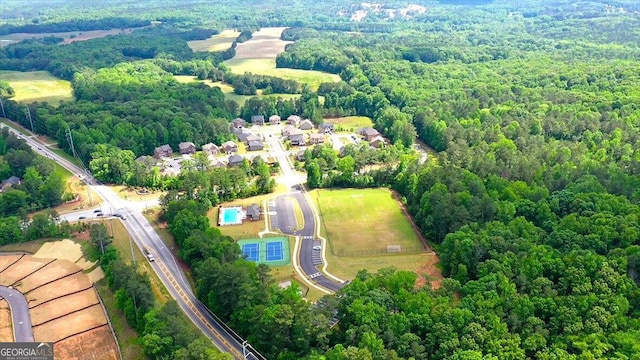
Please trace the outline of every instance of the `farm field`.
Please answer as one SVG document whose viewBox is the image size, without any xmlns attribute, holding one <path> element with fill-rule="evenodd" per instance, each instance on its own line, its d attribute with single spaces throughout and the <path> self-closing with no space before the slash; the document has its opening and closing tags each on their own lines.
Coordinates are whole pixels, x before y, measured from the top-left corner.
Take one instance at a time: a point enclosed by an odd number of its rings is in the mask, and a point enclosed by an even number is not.
<svg viewBox="0 0 640 360">
<path fill-rule="evenodd" d="M 24 103 L 41 102 L 47 102 L 51 104 L 58 104 L 62 101 L 73 101 L 74 99 L 71 82 L 57 78 L 46 71 L 36 71 L 28 72 L 10 71 L 0 70 L 0 79 L 8 82 L 15 91 L 15 96 L 13 100 Z"/>
<path fill-rule="evenodd" d="M 295 80 L 302 83 L 308 84 L 313 90 L 317 90 L 320 84 L 324 82 L 336 82 L 340 81 L 339 75 L 312 70 L 305 70 L 285 68 L 276 68 L 275 59 L 265 58 L 234 58 L 224 62 L 230 69 L 233 73 L 240 74 L 247 72 L 255 74 L 273 76 L 285 79 Z"/>
<path fill-rule="evenodd" d="M 0 36 L 0 48 L 26 39 L 41 38 L 52 36 L 62 38 L 65 40 L 60 44 L 68 44 L 77 41 L 84 41 L 92 39 L 105 37 L 110 35 L 127 34 L 138 28 L 128 28 L 124 29 L 99 30 L 83 31 L 64 32 L 44 33 L 37 34 L 31 33 L 14 33 Z"/>
<path fill-rule="evenodd" d="M 212 52 L 219 51 L 224 51 L 230 48 L 233 42 L 240 34 L 240 32 L 233 30 L 228 30 L 223 31 L 218 34 L 214 35 L 208 39 L 202 40 L 195 40 L 187 42 L 188 46 L 195 52 L 203 52 L 208 51 Z"/>
<path fill-rule="evenodd" d="M 326 73 L 318 71 L 294 69 L 282 68 L 276 68 L 275 60 L 278 54 L 282 53 L 286 45 L 292 42 L 280 40 L 280 36 L 285 27 L 274 27 L 272 28 L 263 28 L 253 34 L 252 39 L 243 43 L 237 45 L 235 57 L 224 62 L 230 69 L 233 73 L 242 74 L 249 72 L 255 74 L 273 76 L 285 79 L 295 80 L 309 85 L 315 91 L 322 82 L 336 82 L 341 80 L 338 75 Z"/>
</svg>

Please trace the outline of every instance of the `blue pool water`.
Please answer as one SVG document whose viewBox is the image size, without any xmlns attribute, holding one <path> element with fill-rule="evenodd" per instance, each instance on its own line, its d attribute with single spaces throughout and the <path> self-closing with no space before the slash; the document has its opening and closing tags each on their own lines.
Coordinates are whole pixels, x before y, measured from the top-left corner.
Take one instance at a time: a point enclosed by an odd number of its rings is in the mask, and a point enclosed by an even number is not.
<svg viewBox="0 0 640 360">
<path fill-rule="evenodd" d="M 230 209 L 224 209 L 223 219 L 225 224 L 234 224 L 238 222 L 238 218 L 239 214 L 238 210 L 234 208 Z"/>
</svg>

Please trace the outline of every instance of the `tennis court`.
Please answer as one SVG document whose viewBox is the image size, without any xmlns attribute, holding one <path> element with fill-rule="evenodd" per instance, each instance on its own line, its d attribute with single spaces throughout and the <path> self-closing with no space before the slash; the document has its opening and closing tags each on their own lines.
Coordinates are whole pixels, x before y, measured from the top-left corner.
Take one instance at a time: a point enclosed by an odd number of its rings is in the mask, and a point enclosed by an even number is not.
<svg viewBox="0 0 640 360">
<path fill-rule="evenodd" d="M 290 264 L 290 252 L 289 239 L 286 237 L 268 237 L 270 238 L 254 239 L 247 239 L 239 240 L 237 244 L 241 247 L 243 257 L 247 260 L 266 264 L 270 266 L 282 266 Z"/>
<path fill-rule="evenodd" d="M 257 262 L 259 261 L 259 244 L 253 243 L 249 244 L 243 244 L 242 247 L 242 251 L 243 255 L 247 260 Z"/>
<path fill-rule="evenodd" d="M 280 261 L 284 259 L 283 250 L 283 244 L 280 240 L 276 242 L 267 242 L 266 245 L 266 261 Z"/>
</svg>

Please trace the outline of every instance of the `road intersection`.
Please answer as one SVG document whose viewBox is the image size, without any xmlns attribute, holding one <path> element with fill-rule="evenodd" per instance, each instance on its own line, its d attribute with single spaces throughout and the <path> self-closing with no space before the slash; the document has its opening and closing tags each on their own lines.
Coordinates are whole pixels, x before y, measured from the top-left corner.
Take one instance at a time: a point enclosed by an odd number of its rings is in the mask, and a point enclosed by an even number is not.
<svg viewBox="0 0 640 360">
<path fill-rule="evenodd" d="M 210 338 L 220 350 L 231 353 L 236 359 L 262 359 L 262 356 L 213 314 L 196 298 L 175 258 L 143 215 L 142 210 L 159 205 L 158 199 L 142 202 L 124 200 L 110 188 L 102 184 L 91 176 L 85 169 L 79 167 L 62 157 L 48 150 L 45 145 L 34 136 L 26 136 L 9 127 L 10 131 L 23 140 L 36 152 L 53 160 L 83 180 L 104 202 L 99 211 L 95 209 L 84 210 L 60 216 L 61 220 L 76 221 L 124 214 L 127 219 L 122 222 L 141 252 L 144 248 L 150 249 L 156 260 L 149 264 L 186 314 L 203 333 Z M 277 182 L 286 185 L 290 195 L 299 203 L 304 219 L 304 226 L 301 230 L 279 229 L 284 233 L 296 236 L 296 246 L 294 250 L 294 267 L 308 283 L 326 293 L 333 293 L 347 284 L 343 280 L 319 271 L 317 266 L 323 263 L 326 273 L 326 261 L 322 252 L 325 247 L 320 245 L 324 240 L 316 236 L 317 226 L 316 217 L 303 185 L 306 181 L 306 176 L 295 171 L 289 159 L 289 152 L 285 150 L 277 137 L 267 133 L 265 138 L 271 149 L 271 153 L 278 160 L 282 173 Z M 283 211 L 277 218 L 287 217 L 287 211 Z M 313 249 L 321 246 L 321 251 Z M 7 126 L 0 123 L 0 127 Z M 289 220 L 279 220 L 285 222 Z"/>
</svg>

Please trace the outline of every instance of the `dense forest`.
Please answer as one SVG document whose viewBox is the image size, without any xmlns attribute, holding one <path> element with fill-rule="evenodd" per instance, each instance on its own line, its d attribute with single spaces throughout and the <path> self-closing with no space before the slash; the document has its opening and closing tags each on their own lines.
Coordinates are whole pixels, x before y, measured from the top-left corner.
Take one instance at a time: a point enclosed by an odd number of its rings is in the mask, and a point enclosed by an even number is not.
<svg viewBox="0 0 640 360">
<path fill-rule="evenodd" d="M 270 359 L 636 359 L 640 353 L 640 123 L 640 64 L 638 60 L 640 5 L 631 1 L 422 1 L 425 11 L 399 12 L 408 4 L 394 0 L 377 7 L 357 2 L 314 2 L 298 0 L 282 4 L 274 1 L 220 2 L 214 6 L 189 1 L 172 8 L 159 1 L 139 2 L 114 1 L 83 14 L 86 19 L 119 18 L 116 14 L 150 5 L 144 12 L 129 11 L 131 22 L 158 20 L 165 23 L 123 35 L 60 46 L 57 37 L 26 41 L 0 49 L 0 70 L 47 70 L 72 82 L 77 100 L 54 107 L 47 104 L 31 104 L 37 131 L 54 137 L 68 151 L 65 132 L 70 127 L 79 153 L 108 181 L 173 189 L 163 201 L 163 215 L 180 248 L 179 254 L 192 268 L 198 297 Z M 197 159 L 181 177 L 161 180 L 132 163 L 135 156 L 149 154 L 160 144 L 221 142 L 231 138 L 227 122 L 235 116 L 296 114 L 321 121 L 323 116 L 366 115 L 392 143 L 378 150 L 351 145 L 339 153 L 326 146 L 307 151 L 299 167 L 307 170 L 309 187 L 357 187 L 388 186 L 399 193 L 416 223 L 438 253 L 445 278 L 440 289 L 416 288 L 416 274 L 386 269 L 374 274 L 363 271 L 339 294 L 309 305 L 294 288 L 279 290 L 265 268 L 238 258 L 240 251 L 234 241 L 208 226 L 205 210 L 230 196 L 242 197 L 271 191 L 270 168 L 259 161 L 234 170 L 208 169 Z M 276 60 L 277 66 L 339 73 L 341 82 L 322 84 L 315 93 L 299 84 L 269 77 L 230 74 L 222 62 L 234 53 L 192 54 L 185 40 L 206 37 L 225 28 L 241 28 L 247 40 L 255 28 L 272 25 L 289 26 L 282 38 L 295 41 Z M 38 0 L 23 8 L 10 0 L 0 6 L 6 25 L 24 29 L 41 26 L 72 26 L 82 19 L 77 12 L 43 7 L 36 17 L 26 15 L 29 8 L 42 5 Z M 238 94 L 253 94 L 258 89 L 302 93 L 300 100 L 251 99 L 242 106 L 226 100 L 220 90 L 197 84 L 179 84 L 170 76 L 178 74 L 229 82 Z M 132 323 L 143 333 L 150 358 L 182 355 L 176 352 L 191 345 L 174 340 L 178 334 Z M 437 152 L 422 163 L 410 150 L 417 138 Z M 148 310 L 148 324 L 170 322 L 171 304 L 166 310 Z M 24 123 L 24 106 L 8 100 L 4 103 L 9 116 Z M 127 276 L 139 280 L 129 269 L 111 273 L 127 293 Z M 13 155 L 7 154 L 0 170 L 8 174 Z M 18 232 L 18 216 L 2 218 Z M 330 329 L 328 320 L 336 314 L 339 323 Z M 29 204 L 46 204 L 34 198 Z"/>
</svg>

